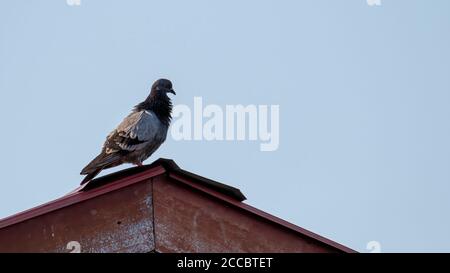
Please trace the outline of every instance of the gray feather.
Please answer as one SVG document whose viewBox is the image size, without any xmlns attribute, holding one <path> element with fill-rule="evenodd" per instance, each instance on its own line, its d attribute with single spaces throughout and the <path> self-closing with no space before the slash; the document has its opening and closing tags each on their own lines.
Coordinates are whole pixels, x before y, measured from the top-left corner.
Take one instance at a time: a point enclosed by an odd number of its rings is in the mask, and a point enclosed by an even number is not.
<svg viewBox="0 0 450 273">
<path fill-rule="evenodd" d="M 167 126 L 161 123 L 161 122 L 153 112 L 149 111 L 140 111 L 138 112 L 134 112 L 125 118 L 115 131 L 121 138 L 115 138 L 115 142 L 122 150 L 131 151 L 144 150 L 147 146 L 159 143 L 158 147 L 166 139 L 167 131 Z M 111 138 L 115 134 L 110 134 Z M 129 141 L 131 140 L 136 140 L 133 142 Z"/>
</svg>

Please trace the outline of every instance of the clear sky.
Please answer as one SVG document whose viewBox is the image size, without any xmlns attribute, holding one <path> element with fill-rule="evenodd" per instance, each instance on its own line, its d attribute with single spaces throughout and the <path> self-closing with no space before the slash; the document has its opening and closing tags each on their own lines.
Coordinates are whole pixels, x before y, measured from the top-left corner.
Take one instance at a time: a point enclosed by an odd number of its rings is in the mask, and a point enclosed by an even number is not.
<svg viewBox="0 0 450 273">
<path fill-rule="evenodd" d="M 204 104 L 280 105 L 280 146 L 275 152 L 261 152 L 256 141 L 175 141 L 169 136 L 166 142 L 146 163 L 160 157 L 172 158 L 184 169 L 240 188 L 247 197 L 247 203 L 365 253 L 368 241 L 379 241 L 382 252 L 401 251 L 450 251 L 450 0 L 381 0 L 381 6 L 369 6 L 365 0 L 251 1 L 213 1 L 81 0 L 80 6 L 70 6 L 63 0 L 0 0 L 0 116 L 2 152 L 0 159 L 0 218 L 59 197 L 77 187 L 82 178 L 78 173 L 99 151 L 106 136 L 136 104 L 145 98 L 153 81 L 161 76 L 171 79 L 177 92 L 173 103 L 193 106 L 194 96 L 202 96 Z"/>
</svg>

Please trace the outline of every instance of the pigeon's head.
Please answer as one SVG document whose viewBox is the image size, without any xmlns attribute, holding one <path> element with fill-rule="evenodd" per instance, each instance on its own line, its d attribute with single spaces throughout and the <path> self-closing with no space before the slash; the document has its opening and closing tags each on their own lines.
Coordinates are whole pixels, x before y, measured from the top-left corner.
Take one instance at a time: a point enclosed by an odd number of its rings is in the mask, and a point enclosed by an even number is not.
<svg viewBox="0 0 450 273">
<path fill-rule="evenodd" d="M 152 84 L 151 94 L 156 95 L 167 95 L 167 93 L 171 93 L 175 95 L 177 95 L 176 94 L 173 88 L 172 83 L 170 80 L 164 79 L 160 79 L 156 81 L 155 81 L 153 85 Z"/>
</svg>

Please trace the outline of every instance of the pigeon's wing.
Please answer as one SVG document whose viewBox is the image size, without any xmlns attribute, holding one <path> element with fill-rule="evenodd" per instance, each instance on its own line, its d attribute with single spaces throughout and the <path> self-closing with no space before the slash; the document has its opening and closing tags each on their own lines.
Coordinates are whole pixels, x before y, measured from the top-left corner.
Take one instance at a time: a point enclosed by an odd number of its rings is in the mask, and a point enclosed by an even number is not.
<svg viewBox="0 0 450 273">
<path fill-rule="evenodd" d="M 161 128 L 162 124 L 154 113 L 149 111 L 142 111 L 138 112 L 134 112 L 127 116 L 117 128 L 109 135 L 105 143 L 106 153 L 116 152 L 119 150 L 130 151 L 134 151 L 142 149 L 153 142 L 159 142 L 163 136 L 161 134 Z"/>
<path fill-rule="evenodd" d="M 103 146 L 102 152 L 81 171 L 81 174 L 89 174 L 101 171 L 102 169 L 117 166 L 122 162 L 122 158 L 131 152 L 145 151 L 146 148 L 151 153 L 157 149 L 166 138 L 167 128 L 162 124 L 154 113 L 149 111 L 141 111 L 139 112 L 133 112 L 122 121 L 116 129 L 109 134 Z M 82 182 L 88 181 L 86 177 Z"/>
</svg>

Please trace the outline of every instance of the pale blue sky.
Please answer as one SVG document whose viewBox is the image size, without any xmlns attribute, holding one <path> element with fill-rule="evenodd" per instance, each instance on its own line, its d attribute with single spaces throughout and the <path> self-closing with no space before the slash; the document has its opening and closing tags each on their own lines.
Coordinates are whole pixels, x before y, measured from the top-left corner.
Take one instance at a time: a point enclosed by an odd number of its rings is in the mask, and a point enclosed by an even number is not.
<svg viewBox="0 0 450 273">
<path fill-rule="evenodd" d="M 159 157 L 173 158 L 182 168 L 240 188 L 248 198 L 247 203 L 360 251 L 366 251 L 366 243 L 373 240 L 381 242 L 382 251 L 450 251 L 450 0 L 381 0 L 382 6 L 369 7 L 365 0 L 251 1 L 213 1 L 81 0 L 81 7 L 68 6 L 65 0 L 2 0 L 0 4 L 0 140 L 2 144 L 0 195 L 0 218 L 59 197 L 76 188 L 81 179 L 79 170 L 98 153 L 106 135 L 129 111 L 133 105 L 145 98 L 152 82 L 161 76 L 172 80 L 178 95 L 174 97 L 174 103 L 192 105 L 194 96 L 203 96 L 204 103 L 225 104 L 280 104 L 280 148 L 275 152 L 260 152 L 258 142 L 167 141 L 147 163 Z"/>
</svg>

